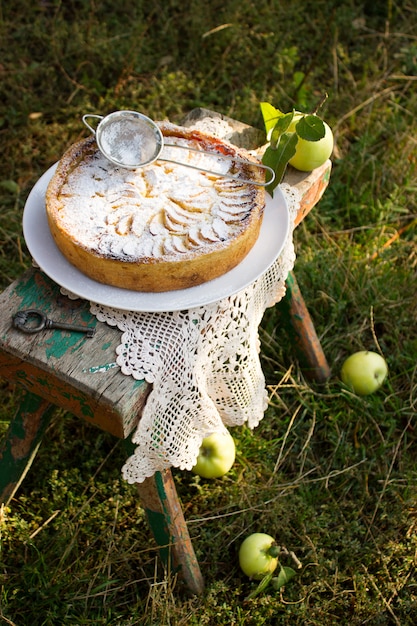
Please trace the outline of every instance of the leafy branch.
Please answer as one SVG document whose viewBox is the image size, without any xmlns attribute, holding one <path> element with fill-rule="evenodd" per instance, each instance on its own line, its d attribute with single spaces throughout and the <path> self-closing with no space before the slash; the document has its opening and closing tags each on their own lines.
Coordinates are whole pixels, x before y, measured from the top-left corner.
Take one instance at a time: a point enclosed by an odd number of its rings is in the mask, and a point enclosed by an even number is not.
<svg viewBox="0 0 417 626">
<path fill-rule="evenodd" d="M 304 114 L 293 111 L 289 113 L 284 113 L 267 102 L 261 102 L 260 106 L 266 133 L 269 144 L 264 153 L 262 159 L 263 164 L 272 168 L 275 173 L 275 180 L 266 188 L 272 197 L 275 186 L 280 184 L 284 176 L 288 163 L 296 153 L 296 149 L 299 139 L 307 141 L 318 141 L 325 136 L 325 127 L 323 121 L 315 114 Z"/>
</svg>

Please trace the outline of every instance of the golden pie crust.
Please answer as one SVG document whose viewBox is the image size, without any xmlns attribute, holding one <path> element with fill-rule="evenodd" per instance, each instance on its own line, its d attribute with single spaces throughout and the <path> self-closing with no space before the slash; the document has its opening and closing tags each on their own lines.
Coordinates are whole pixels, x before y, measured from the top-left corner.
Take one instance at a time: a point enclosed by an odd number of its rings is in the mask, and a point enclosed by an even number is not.
<svg viewBox="0 0 417 626">
<path fill-rule="evenodd" d="M 239 264 L 253 247 L 259 235 L 265 204 L 265 191 L 263 187 L 204 172 L 176 163 L 161 160 L 133 170 L 117 167 L 106 159 L 99 151 L 94 137 L 90 137 L 71 146 L 61 159 L 46 191 L 46 209 L 49 226 L 57 246 L 66 259 L 83 273 L 98 282 L 140 292 L 163 292 L 193 287 L 223 275 Z M 256 158 L 243 150 L 200 132 L 166 123 L 158 123 L 165 138 L 164 157 L 223 173 L 230 170 L 230 160 L 221 159 L 222 154 L 257 163 Z M 263 170 L 234 160 L 233 173 L 246 177 L 264 177 Z M 202 155 L 197 149 L 211 152 L 213 156 Z M 168 143 L 187 148 L 171 148 Z"/>
</svg>

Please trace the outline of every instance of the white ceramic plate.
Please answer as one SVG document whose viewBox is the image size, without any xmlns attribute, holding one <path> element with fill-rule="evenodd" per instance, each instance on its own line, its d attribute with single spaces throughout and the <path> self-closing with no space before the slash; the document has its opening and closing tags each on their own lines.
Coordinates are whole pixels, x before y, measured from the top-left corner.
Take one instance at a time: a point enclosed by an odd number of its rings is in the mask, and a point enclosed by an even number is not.
<svg viewBox="0 0 417 626">
<path fill-rule="evenodd" d="M 148 312 L 174 311 L 193 308 L 211 303 L 234 294 L 253 282 L 268 269 L 280 254 L 287 238 L 289 227 L 289 213 L 285 199 L 281 191 L 276 187 L 273 200 L 268 194 L 260 234 L 255 245 L 246 257 L 237 267 L 220 277 L 204 284 L 187 289 L 161 293 L 137 292 L 102 284 L 91 279 L 69 263 L 56 246 L 48 225 L 45 207 L 45 192 L 57 165 L 57 163 L 42 175 L 28 196 L 23 215 L 23 233 L 30 254 L 45 274 L 58 284 L 81 298 L 100 304 L 122 310 Z"/>
</svg>

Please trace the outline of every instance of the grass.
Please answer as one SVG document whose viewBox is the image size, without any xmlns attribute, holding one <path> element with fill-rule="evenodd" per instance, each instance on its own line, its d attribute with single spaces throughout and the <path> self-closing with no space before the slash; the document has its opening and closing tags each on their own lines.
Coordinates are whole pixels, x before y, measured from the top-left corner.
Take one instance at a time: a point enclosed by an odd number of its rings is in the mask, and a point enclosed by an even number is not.
<svg viewBox="0 0 417 626">
<path fill-rule="evenodd" d="M 261 328 L 262 358 L 270 400 L 265 418 L 257 429 L 236 428 L 237 462 L 225 478 L 210 483 L 180 470 L 174 473 L 206 584 L 202 598 L 187 598 L 173 576 L 163 570 L 133 487 L 122 481 L 119 471 L 125 457 L 119 443 L 69 415 L 58 411 L 28 477 L 9 507 L 1 509 L 0 623 L 18 626 L 187 625 L 404 625 L 416 623 L 417 477 L 415 416 L 417 403 L 417 332 L 416 316 L 417 66 L 416 9 L 411 1 L 350 2 L 294 0 L 290 3 L 241 0 L 211 3 L 126 0 L 121 4 L 105 1 L 18 0 L 0 4 L 0 162 L 0 283 L 3 288 L 31 264 L 21 233 L 21 215 L 29 189 L 69 144 L 85 134 L 80 119 L 85 112 L 105 113 L 118 108 L 136 108 L 153 117 L 179 121 L 192 107 L 203 106 L 260 127 L 259 101 L 266 100 L 283 110 L 312 109 L 326 91 L 329 96 L 322 113 L 335 132 L 336 145 L 331 183 L 318 207 L 296 231 L 296 274 L 333 372 L 329 383 L 320 386 L 307 381 L 282 328 L 278 309 L 267 310 Z M 253 586 L 238 569 L 236 554 L 243 536 L 257 530 L 271 533 L 302 563 L 296 577 L 280 593 L 268 591 L 252 600 L 244 601 Z M 389 362 L 390 379 L 377 394 L 360 399 L 343 388 L 338 376 L 343 359 L 354 350 L 380 349 Z M 0 418 L 2 433 L 19 402 L 19 390 L 2 382 Z M 295 560 L 288 554 L 282 561 L 294 568 Z"/>
</svg>

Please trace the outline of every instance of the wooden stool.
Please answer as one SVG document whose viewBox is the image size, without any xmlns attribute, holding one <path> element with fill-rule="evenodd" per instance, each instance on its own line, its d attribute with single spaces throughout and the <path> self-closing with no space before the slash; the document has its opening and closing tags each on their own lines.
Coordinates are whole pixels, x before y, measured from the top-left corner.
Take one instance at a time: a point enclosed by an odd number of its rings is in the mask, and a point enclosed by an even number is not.
<svg viewBox="0 0 417 626">
<path fill-rule="evenodd" d="M 0 449 L 0 501 L 7 503 L 14 495 L 30 466 L 55 407 L 60 407 L 118 437 L 127 439 L 136 426 L 151 386 L 144 381 L 136 381 L 131 377 L 123 375 L 115 364 L 115 350 L 120 341 L 120 331 L 100 322 L 89 312 L 89 303 L 82 300 L 71 300 L 60 294 L 60 288 L 39 270 L 30 269 L 0 295 L 0 377 L 22 385 L 27 391 Z M 173 573 L 181 569 L 181 576 L 192 593 L 202 593 L 203 582 L 171 474 L 169 470 L 156 474 L 137 486 L 141 500 L 164 562 Z M 11 315 L 22 309 L 36 309 L 46 313 L 49 318 L 61 322 L 95 327 L 94 339 L 87 338 L 81 333 L 47 329 L 31 336 L 11 327 Z"/>
<path fill-rule="evenodd" d="M 59 287 L 38 269 L 29 269 L 0 295 L 0 377 L 22 386 L 27 391 L 0 449 L 0 502 L 10 502 L 27 472 L 36 453 L 54 408 L 59 407 L 126 441 L 137 425 L 151 386 L 147 383 L 122 374 L 115 363 L 115 350 L 121 337 L 118 330 L 98 321 L 89 311 L 89 303 L 81 300 L 71 300 L 61 295 Z M 170 470 L 157 473 L 137 486 L 140 498 L 163 561 L 172 572 L 178 572 L 192 594 L 202 593 L 204 583 L 191 541 Z M 329 377 L 329 369 L 312 322 L 293 275 L 287 280 L 287 294 L 283 302 L 283 309 L 293 330 L 294 342 L 303 356 L 312 377 L 321 382 Z M 38 309 L 54 320 L 65 323 L 92 326 L 96 329 L 93 341 L 81 333 L 55 329 L 31 335 L 25 334 L 12 326 L 12 315 L 22 309 Z M 300 190 L 302 199 L 298 218 L 300 222 L 321 197 L 328 184 L 331 167 L 330 161 L 310 174 L 291 171 L 286 179 Z"/>
</svg>

